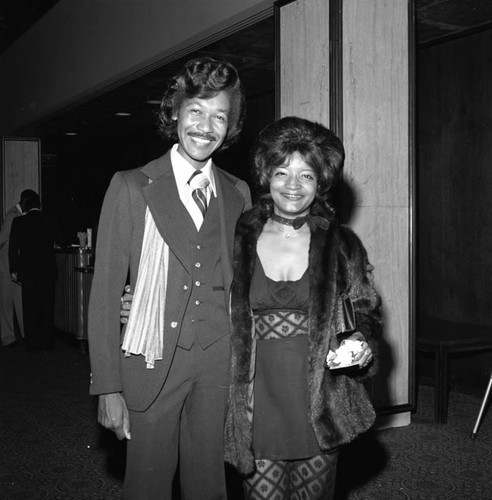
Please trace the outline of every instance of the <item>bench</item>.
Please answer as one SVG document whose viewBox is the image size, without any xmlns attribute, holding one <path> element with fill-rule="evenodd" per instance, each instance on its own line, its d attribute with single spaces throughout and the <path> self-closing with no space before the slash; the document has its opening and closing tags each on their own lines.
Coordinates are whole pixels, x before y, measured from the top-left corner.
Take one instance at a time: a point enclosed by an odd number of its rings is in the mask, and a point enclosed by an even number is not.
<svg viewBox="0 0 492 500">
<path fill-rule="evenodd" d="M 434 356 L 434 411 L 436 423 L 446 424 L 448 412 L 449 384 L 449 355 L 458 354 L 480 352 L 492 350 L 492 328 L 460 324 L 435 319 L 427 318 L 419 322 L 416 341 L 416 353 L 428 353 Z"/>
</svg>

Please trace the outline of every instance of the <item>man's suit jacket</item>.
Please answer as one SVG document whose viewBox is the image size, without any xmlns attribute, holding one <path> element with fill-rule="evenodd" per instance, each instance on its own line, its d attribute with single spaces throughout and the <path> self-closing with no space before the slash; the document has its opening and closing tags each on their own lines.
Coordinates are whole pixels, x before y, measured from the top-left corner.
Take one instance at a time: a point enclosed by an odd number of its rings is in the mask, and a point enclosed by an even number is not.
<svg viewBox="0 0 492 500">
<path fill-rule="evenodd" d="M 10 233 L 9 248 L 9 264 L 11 273 L 17 273 L 19 281 L 24 282 L 37 279 L 53 279 L 56 275 L 56 262 L 54 252 L 54 246 L 58 231 L 54 219 L 44 215 L 38 210 L 32 210 L 21 217 L 17 217 L 13 220 Z"/>
<path fill-rule="evenodd" d="M 190 255 L 189 242 L 181 228 L 181 223 L 175 215 L 176 206 L 181 203 L 168 153 L 139 169 L 115 173 L 105 197 L 98 229 L 94 276 L 92 285 L 89 310 L 89 348 L 92 372 L 90 394 L 104 394 L 122 391 L 129 408 L 142 411 L 149 407 L 161 389 L 172 362 L 191 285 L 186 291 L 184 285 L 190 285 Z M 157 228 L 169 248 L 169 263 L 165 310 L 164 345 L 163 359 L 158 361 L 153 369 L 147 369 L 143 356 L 132 356 L 125 358 L 121 350 L 122 335 L 120 321 L 120 301 L 127 278 L 135 286 L 145 226 L 145 214 L 147 205 L 153 217 Z M 236 223 L 243 210 L 251 205 L 249 188 L 245 182 L 213 166 L 220 216 L 221 259 L 225 284 L 224 299 L 228 305 L 230 287 L 232 282 L 232 253 Z"/>
</svg>

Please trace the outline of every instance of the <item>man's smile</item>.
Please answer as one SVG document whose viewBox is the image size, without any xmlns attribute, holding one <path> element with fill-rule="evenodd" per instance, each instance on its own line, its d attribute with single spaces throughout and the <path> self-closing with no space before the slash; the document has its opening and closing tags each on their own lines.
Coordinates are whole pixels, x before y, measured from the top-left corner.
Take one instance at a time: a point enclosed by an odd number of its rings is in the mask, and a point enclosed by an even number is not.
<svg viewBox="0 0 492 500">
<path fill-rule="evenodd" d="M 190 132 L 189 131 L 188 136 L 197 142 L 205 144 L 206 143 L 207 144 L 211 142 L 215 142 L 217 139 L 212 135 L 205 134 L 201 134 L 194 132 Z"/>
</svg>

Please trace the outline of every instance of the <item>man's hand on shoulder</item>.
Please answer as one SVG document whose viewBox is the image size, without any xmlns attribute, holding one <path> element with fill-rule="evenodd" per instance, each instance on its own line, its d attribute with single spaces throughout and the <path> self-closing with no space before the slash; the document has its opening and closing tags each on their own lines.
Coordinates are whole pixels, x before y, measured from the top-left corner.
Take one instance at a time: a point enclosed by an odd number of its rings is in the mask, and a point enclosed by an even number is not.
<svg viewBox="0 0 492 500">
<path fill-rule="evenodd" d="M 121 393 L 112 393 L 108 394 L 99 395 L 98 416 L 98 422 L 104 427 L 113 431 L 120 440 L 125 439 L 131 439 L 129 417 L 129 415 L 126 403 Z"/>
</svg>

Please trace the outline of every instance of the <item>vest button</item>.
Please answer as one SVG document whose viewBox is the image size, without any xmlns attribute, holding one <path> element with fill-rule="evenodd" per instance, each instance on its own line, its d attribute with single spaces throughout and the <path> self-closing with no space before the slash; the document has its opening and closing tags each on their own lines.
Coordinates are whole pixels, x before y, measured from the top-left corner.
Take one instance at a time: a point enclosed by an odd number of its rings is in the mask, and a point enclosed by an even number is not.
<svg viewBox="0 0 492 500">
<path fill-rule="evenodd" d="M 196 247 L 197 250 L 201 250 L 201 245 L 199 244 L 197 244 Z"/>
<path fill-rule="evenodd" d="M 183 290 L 186 291 L 187 291 L 189 287 L 187 287 L 189 286 L 185 284 L 183 287 Z"/>
<path fill-rule="evenodd" d="M 178 323 L 176 322 L 171 322 L 171 326 L 172 328 L 176 328 L 178 325 Z"/>
<path fill-rule="evenodd" d="M 201 286 L 201 282 L 200 281 L 196 281 L 195 284 L 197 287 Z"/>
<path fill-rule="evenodd" d="M 200 303 L 200 300 L 196 300 L 195 303 L 195 305 L 198 305 L 196 306 L 200 305 L 201 301 Z"/>
<path fill-rule="evenodd" d="M 195 267 L 198 268 L 202 267 L 201 266 L 201 264 L 202 263 L 199 262 L 195 263 Z"/>
</svg>

